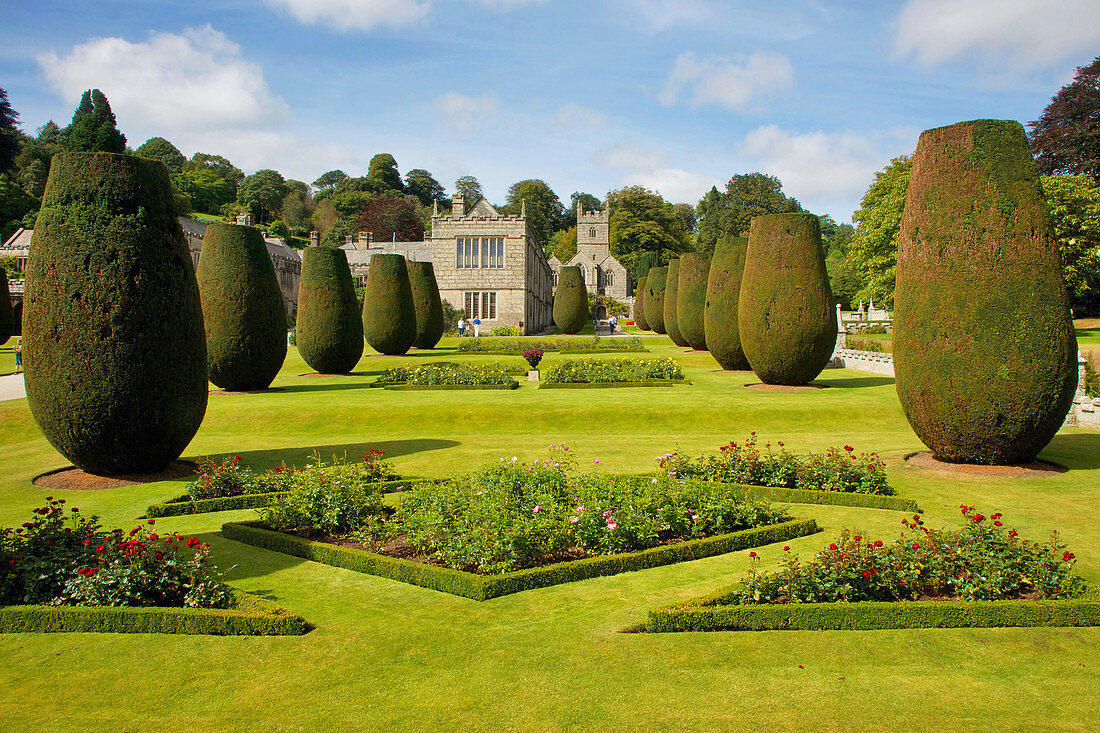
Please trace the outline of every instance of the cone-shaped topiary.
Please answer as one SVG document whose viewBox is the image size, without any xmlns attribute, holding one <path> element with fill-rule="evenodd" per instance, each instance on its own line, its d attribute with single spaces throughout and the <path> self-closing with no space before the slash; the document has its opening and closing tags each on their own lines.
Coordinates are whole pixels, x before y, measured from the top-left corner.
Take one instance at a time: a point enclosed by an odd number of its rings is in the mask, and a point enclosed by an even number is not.
<svg viewBox="0 0 1100 733">
<path fill-rule="evenodd" d="M 754 372 L 765 384 L 802 385 L 814 379 L 827 364 L 835 347 L 838 327 L 821 241 L 819 220 L 815 215 L 804 213 L 765 214 L 752 219 L 738 306 L 738 329 L 744 353 Z"/>
<path fill-rule="evenodd" d="M 633 307 L 633 314 L 636 326 L 643 331 L 651 330 L 645 318 L 644 295 L 647 279 L 647 277 L 643 277 L 638 280 L 636 285 L 634 306 Z"/>
<path fill-rule="evenodd" d="M 305 362 L 320 374 L 345 374 L 350 372 L 359 361 L 364 350 L 364 332 L 354 283 L 344 249 L 314 246 L 304 249 L 298 299 L 296 327 L 296 345 Z"/>
<path fill-rule="evenodd" d="M 553 320 L 558 329 L 564 333 L 569 334 L 577 333 L 589 321 L 589 310 L 587 290 L 579 266 L 563 266 L 559 273 L 553 301 Z"/>
<path fill-rule="evenodd" d="M 419 349 L 433 349 L 441 338 L 445 327 L 443 309 L 432 262 L 407 261 L 407 265 L 413 296 L 416 324 L 416 336 L 413 344 Z"/>
<path fill-rule="evenodd" d="M 708 277 L 706 303 L 704 311 L 704 326 L 707 348 L 723 369 L 740 371 L 751 369 L 742 349 L 738 321 L 738 306 L 748 242 L 746 238 L 723 238 L 718 239 L 712 258 Z"/>
<path fill-rule="evenodd" d="M 667 266 L 666 283 L 664 298 L 664 323 L 666 332 L 675 344 L 682 347 L 688 346 L 688 342 L 683 337 L 678 326 L 678 288 L 680 259 L 672 258 Z"/>
<path fill-rule="evenodd" d="M 667 271 L 667 267 L 654 267 L 649 270 L 647 278 L 644 303 L 646 319 L 650 329 L 660 334 L 665 334 L 664 313 L 664 300 Z"/>
<path fill-rule="evenodd" d="M 287 349 L 286 317 L 279 283 L 262 235 L 255 227 L 219 222 L 207 226 L 196 274 L 205 325 L 210 382 L 226 390 L 242 391 L 267 389 L 285 362 Z"/>
<path fill-rule="evenodd" d="M 1022 126 L 1016 121 L 979 120 L 926 131 L 917 145 L 899 239 L 894 346 L 896 389 L 907 418 L 919 438 L 942 460 L 991 464 L 1027 462 L 1033 459 L 1058 431 L 1071 404 L 1077 379 L 1077 349 L 1062 266 L 1034 161 Z"/>
<path fill-rule="evenodd" d="M 11 338 L 15 330 L 14 317 L 14 310 L 12 306 L 6 271 L 0 268 L 0 344 L 4 343 Z"/>
<path fill-rule="evenodd" d="M 396 254 L 375 254 L 371 258 L 365 291 L 362 315 L 364 333 L 367 343 L 378 352 L 388 355 L 398 355 L 406 353 L 416 338 L 416 317 L 408 271 L 404 256 Z"/>
<path fill-rule="evenodd" d="M 162 470 L 184 450 L 203 420 L 208 396 L 206 345 L 198 290 L 188 249 L 179 222 L 166 167 L 162 163 L 127 155 L 99 153 L 59 153 L 54 156 L 34 232 L 26 274 L 24 317 L 25 383 L 29 408 L 48 441 L 76 466 L 96 474 L 148 473 Z"/>
<path fill-rule="evenodd" d="M 685 253 L 680 258 L 677 294 L 677 325 L 681 335 L 692 348 L 698 350 L 707 350 L 706 341 L 704 315 L 711 256 L 705 253 Z"/>
</svg>

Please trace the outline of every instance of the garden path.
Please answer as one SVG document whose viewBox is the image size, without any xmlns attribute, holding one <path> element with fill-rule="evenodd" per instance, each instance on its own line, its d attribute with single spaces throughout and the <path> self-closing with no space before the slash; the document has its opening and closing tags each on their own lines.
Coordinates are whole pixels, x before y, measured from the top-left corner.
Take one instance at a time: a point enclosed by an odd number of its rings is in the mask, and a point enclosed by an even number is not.
<svg viewBox="0 0 1100 733">
<path fill-rule="evenodd" d="M 0 377 L 0 401 L 24 398 L 26 395 L 23 377 L 23 374 L 13 374 Z"/>
</svg>

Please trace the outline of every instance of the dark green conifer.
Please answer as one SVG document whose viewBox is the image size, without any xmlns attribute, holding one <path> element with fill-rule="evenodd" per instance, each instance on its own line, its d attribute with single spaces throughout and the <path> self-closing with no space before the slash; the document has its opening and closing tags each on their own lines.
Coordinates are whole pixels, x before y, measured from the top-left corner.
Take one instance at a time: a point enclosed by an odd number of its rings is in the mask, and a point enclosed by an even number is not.
<svg viewBox="0 0 1100 733">
<path fill-rule="evenodd" d="M 560 269 L 553 304 L 553 320 L 558 329 L 567 334 L 577 333 L 589 321 L 589 308 L 587 291 L 579 266 L 565 266 Z"/>
<path fill-rule="evenodd" d="M 646 284 L 648 277 L 640 277 L 636 285 L 635 296 L 635 300 L 633 308 L 633 314 L 636 326 L 643 331 L 647 331 L 651 329 L 645 318 L 645 313 L 644 296 Z"/>
<path fill-rule="evenodd" d="M 305 362 L 320 374 L 345 374 L 350 372 L 359 361 L 364 350 L 364 331 L 354 283 L 344 249 L 324 247 L 309 247 L 304 252 L 299 290 L 296 326 L 296 345 Z"/>
<path fill-rule="evenodd" d="M 711 256 L 705 253 L 686 253 L 680 256 L 677 295 L 677 327 L 682 337 L 694 350 L 707 350 L 704 316 Z"/>
<path fill-rule="evenodd" d="M 677 346 L 686 347 L 688 343 L 681 334 L 678 324 L 678 303 L 679 269 L 680 262 L 679 258 L 672 258 L 667 266 L 666 285 L 664 299 L 664 324 L 666 332 Z"/>
<path fill-rule="evenodd" d="M 667 267 L 654 267 L 649 270 L 647 278 L 645 296 L 645 316 L 650 329 L 660 334 L 665 334 L 664 313 L 664 301 L 667 272 Z"/>
<path fill-rule="evenodd" d="M 723 237 L 718 239 L 712 258 L 708 278 L 706 302 L 704 313 L 704 327 L 707 348 L 724 370 L 741 371 L 751 369 L 742 349 L 738 321 L 738 306 L 748 242 L 747 238 L 729 238 Z"/>
<path fill-rule="evenodd" d="M 365 290 L 362 314 L 364 332 L 367 343 L 378 352 L 387 355 L 398 355 L 406 353 L 413 344 L 416 337 L 416 316 L 408 270 L 404 256 L 396 254 L 374 254 L 371 259 Z"/>
<path fill-rule="evenodd" d="M 443 308 L 434 271 L 434 265 L 430 262 L 406 261 L 413 295 L 416 323 L 416 338 L 413 345 L 421 349 L 432 349 L 440 341 L 445 328 Z"/>
</svg>

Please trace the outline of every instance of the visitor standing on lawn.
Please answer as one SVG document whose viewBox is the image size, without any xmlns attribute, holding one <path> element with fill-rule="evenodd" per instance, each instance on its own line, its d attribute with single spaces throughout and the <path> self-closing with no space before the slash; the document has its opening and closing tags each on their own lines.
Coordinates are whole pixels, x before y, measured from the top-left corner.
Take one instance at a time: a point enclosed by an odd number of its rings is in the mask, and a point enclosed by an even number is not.
<svg viewBox="0 0 1100 733">
<path fill-rule="evenodd" d="M 465 329 L 465 322 L 463 318 L 460 318 L 457 323 L 458 333 L 459 337 L 463 337 Z"/>
<path fill-rule="evenodd" d="M 479 338 L 479 333 L 481 322 L 480 318 L 476 317 L 473 321 L 474 329 L 474 336 Z"/>
<path fill-rule="evenodd" d="M 15 372 L 16 374 L 20 373 L 22 364 L 22 352 L 21 339 L 18 339 L 14 347 L 15 357 Z"/>
</svg>

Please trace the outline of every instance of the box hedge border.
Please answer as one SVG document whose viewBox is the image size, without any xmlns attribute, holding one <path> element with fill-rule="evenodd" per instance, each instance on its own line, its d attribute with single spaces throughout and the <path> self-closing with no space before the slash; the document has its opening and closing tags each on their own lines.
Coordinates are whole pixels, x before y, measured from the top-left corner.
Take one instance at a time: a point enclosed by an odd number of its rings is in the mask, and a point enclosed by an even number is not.
<svg viewBox="0 0 1100 733">
<path fill-rule="evenodd" d="M 680 380 L 651 380 L 636 382 L 615 382 L 611 381 L 599 382 L 572 382 L 568 383 L 542 382 L 538 388 L 542 389 L 584 389 L 607 388 L 652 387 L 671 387 L 679 385 L 690 385 L 692 381 L 685 379 Z"/>
<path fill-rule="evenodd" d="M 517 381 L 513 380 L 505 384 L 464 384 L 448 385 L 444 384 L 430 385 L 391 384 L 382 386 L 385 390 L 408 391 L 455 390 L 511 390 L 518 389 L 519 385 Z"/>
<path fill-rule="evenodd" d="M 261 528 L 258 522 L 231 522 L 222 525 L 222 537 L 232 540 L 345 569 L 386 578 L 481 601 L 526 590 L 693 560 L 774 543 L 820 532 L 814 518 L 794 520 L 717 536 L 656 547 L 631 553 L 593 557 L 496 575 L 482 575 L 390 557 L 367 551 L 313 541 Z"/>
<path fill-rule="evenodd" d="M 171 607 L 92 607 L 32 605 L 0 606 L 0 633 L 41 633 L 70 632 L 195 634 L 208 635 L 299 635 L 307 633 L 311 627 L 303 618 L 260 597 L 234 589 L 237 606 L 230 609 L 214 609 Z"/>
<path fill-rule="evenodd" d="M 173 516 L 266 507 L 271 505 L 277 500 L 287 496 L 292 492 L 268 492 L 198 500 L 188 500 L 184 496 L 172 501 L 152 504 L 146 508 L 146 516 L 155 518 Z M 412 486 L 431 479 L 415 478 L 379 482 L 384 493 L 392 492 L 399 486 Z"/>
<path fill-rule="evenodd" d="M 859 602 L 804 603 L 747 605 L 723 603 L 728 597 L 728 591 L 682 602 L 650 611 L 646 625 L 648 632 L 803 630 L 870 630 L 916 628 L 967 628 L 1065 626 L 1100 626 L 1100 596 L 1092 586 L 1082 597 L 1063 600 L 939 601 Z"/>
</svg>

